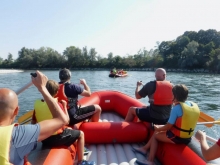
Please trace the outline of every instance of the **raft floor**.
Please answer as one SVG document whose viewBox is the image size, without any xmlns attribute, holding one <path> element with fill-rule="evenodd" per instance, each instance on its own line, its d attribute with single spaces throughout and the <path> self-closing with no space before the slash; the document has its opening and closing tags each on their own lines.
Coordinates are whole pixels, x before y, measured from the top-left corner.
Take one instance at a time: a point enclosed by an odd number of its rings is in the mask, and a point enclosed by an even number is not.
<svg viewBox="0 0 220 165">
<path fill-rule="evenodd" d="M 122 144 L 113 144 L 115 143 L 109 144 L 86 144 L 86 146 L 90 151 L 88 155 L 84 156 L 84 159 L 90 161 L 95 161 L 96 165 L 135 165 L 138 163 L 135 163 L 136 159 L 140 160 L 144 160 L 147 159 L 147 155 L 145 156 L 142 155 L 138 153 L 132 151 L 132 147 L 139 147 L 144 145 L 144 141 L 143 143 Z M 100 119 L 100 122 L 117 122 L 124 121 L 124 119 L 116 113 L 114 112 L 102 112 Z M 155 161 L 155 165 L 161 165 L 161 164 L 156 158 Z M 76 159 L 74 165 L 76 165 L 77 160 L 77 156 L 76 154 Z M 133 136 L 135 135 L 130 135 Z"/>
</svg>

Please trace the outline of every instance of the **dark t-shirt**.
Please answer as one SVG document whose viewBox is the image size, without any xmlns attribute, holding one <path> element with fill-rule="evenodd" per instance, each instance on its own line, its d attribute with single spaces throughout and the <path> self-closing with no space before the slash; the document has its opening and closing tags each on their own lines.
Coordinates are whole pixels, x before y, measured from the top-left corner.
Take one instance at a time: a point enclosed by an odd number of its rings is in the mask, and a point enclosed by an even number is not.
<svg viewBox="0 0 220 165">
<path fill-rule="evenodd" d="M 149 102 L 150 104 L 150 114 L 152 118 L 159 119 L 168 119 L 170 115 L 170 110 L 171 112 L 172 105 L 168 105 L 164 106 L 155 105 Z M 145 98 L 147 96 L 149 97 L 150 96 L 155 92 L 156 88 L 156 81 L 151 81 L 149 82 L 143 86 L 143 88 L 137 93 L 143 98 Z"/>
<path fill-rule="evenodd" d="M 65 86 L 64 91 L 66 96 L 72 98 L 78 98 L 78 94 L 79 95 L 83 92 L 83 88 L 79 85 L 71 83 L 65 83 Z"/>
<path fill-rule="evenodd" d="M 65 84 L 64 90 L 65 94 L 68 98 L 68 100 L 71 99 L 76 100 L 76 103 L 78 99 L 78 95 L 80 95 L 83 91 L 84 90 L 80 85 L 67 82 Z M 68 112 L 71 118 L 72 115 L 73 117 L 77 108 L 77 104 L 75 104 L 75 106 L 68 110 Z M 58 83 L 61 84 L 61 83 L 62 82 Z"/>
</svg>

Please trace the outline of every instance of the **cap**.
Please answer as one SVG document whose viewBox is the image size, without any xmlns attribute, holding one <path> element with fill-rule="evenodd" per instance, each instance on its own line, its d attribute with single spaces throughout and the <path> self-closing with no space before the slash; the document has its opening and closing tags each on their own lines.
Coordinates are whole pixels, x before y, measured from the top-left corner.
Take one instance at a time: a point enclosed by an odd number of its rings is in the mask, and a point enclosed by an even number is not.
<svg viewBox="0 0 220 165">
<path fill-rule="evenodd" d="M 69 69 L 63 68 L 65 69 L 61 69 L 59 73 L 59 78 L 62 82 L 63 81 L 70 79 L 71 75 L 71 73 Z"/>
</svg>

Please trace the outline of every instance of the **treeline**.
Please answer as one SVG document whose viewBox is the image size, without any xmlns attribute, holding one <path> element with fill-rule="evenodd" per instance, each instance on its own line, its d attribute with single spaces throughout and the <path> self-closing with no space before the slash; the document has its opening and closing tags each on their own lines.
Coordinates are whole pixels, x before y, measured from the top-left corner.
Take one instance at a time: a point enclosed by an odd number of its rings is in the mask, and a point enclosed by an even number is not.
<svg viewBox="0 0 220 165">
<path fill-rule="evenodd" d="M 220 72 L 220 33 L 215 30 L 211 29 L 206 31 L 202 30 L 198 32 L 192 31 L 187 31 L 182 35 L 178 37 L 173 41 L 169 41 L 157 42 L 157 46 L 149 51 L 144 48 L 139 50 L 136 54 L 123 57 L 119 55 L 114 55 L 111 52 L 105 57 L 100 56 L 96 51 L 95 48 L 87 49 L 87 47 L 80 48 L 73 46 L 68 47 L 64 50 L 63 54 L 61 54 L 51 48 L 46 47 L 42 47 L 39 49 L 30 49 L 23 47 L 18 53 L 18 58 L 13 60 L 13 55 L 9 53 L 7 59 L 0 58 L 0 68 L 16 68 L 20 69 L 39 68 L 64 68 L 62 67 L 71 68 L 110 68 L 114 67 L 119 68 L 155 68 L 160 67 L 180 69 L 205 69 L 214 72 Z"/>
</svg>

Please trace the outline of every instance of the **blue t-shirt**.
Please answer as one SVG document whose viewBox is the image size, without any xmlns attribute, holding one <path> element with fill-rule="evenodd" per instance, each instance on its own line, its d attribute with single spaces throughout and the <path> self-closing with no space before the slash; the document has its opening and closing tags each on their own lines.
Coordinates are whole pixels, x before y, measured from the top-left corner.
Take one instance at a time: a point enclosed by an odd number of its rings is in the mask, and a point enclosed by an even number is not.
<svg viewBox="0 0 220 165">
<path fill-rule="evenodd" d="M 15 165 L 23 165 L 24 163 L 24 156 L 25 156 L 31 152 L 36 147 L 38 139 L 40 132 L 40 128 L 39 124 L 35 124 L 33 125 L 29 124 L 27 125 L 19 125 L 14 127 L 12 133 L 12 139 L 10 147 L 10 154 L 9 152 L 10 163 L 14 164 Z"/>
<path fill-rule="evenodd" d="M 169 118 L 168 123 L 172 124 L 176 124 L 175 123 L 178 117 L 181 117 L 183 114 L 182 108 L 180 104 L 175 105 L 171 110 L 171 113 Z M 185 102 L 185 103 L 190 106 L 192 106 L 190 102 L 188 101 Z"/>
</svg>

